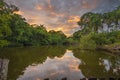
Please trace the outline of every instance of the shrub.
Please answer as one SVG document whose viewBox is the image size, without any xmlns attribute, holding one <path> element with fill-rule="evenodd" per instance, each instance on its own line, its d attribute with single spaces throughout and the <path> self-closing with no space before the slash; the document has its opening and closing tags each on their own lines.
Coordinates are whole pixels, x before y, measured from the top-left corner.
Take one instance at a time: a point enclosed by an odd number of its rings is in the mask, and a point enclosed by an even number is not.
<svg viewBox="0 0 120 80">
<path fill-rule="evenodd" d="M 91 50 L 96 48 L 96 44 L 94 40 L 92 38 L 92 33 L 89 34 L 81 37 L 80 42 L 80 48 L 83 49 L 91 49 Z"/>
</svg>

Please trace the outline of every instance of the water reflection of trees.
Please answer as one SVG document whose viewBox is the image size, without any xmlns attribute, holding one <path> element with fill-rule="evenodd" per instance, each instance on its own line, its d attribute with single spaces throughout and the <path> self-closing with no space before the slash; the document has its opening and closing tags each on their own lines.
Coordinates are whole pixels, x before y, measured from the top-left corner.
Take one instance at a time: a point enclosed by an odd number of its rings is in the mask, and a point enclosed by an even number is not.
<svg viewBox="0 0 120 80">
<path fill-rule="evenodd" d="M 72 52 L 67 50 L 67 52 L 61 57 L 57 57 L 51 58 L 47 57 L 47 58 L 42 64 L 30 65 L 28 66 L 24 72 L 25 73 L 16 80 L 37 80 L 35 79 L 40 80 L 63 80 L 63 79 L 70 80 L 79 80 L 84 78 L 84 76 L 79 68 L 80 63 L 81 65 L 81 60 L 75 57 L 74 57 Z"/>
<path fill-rule="evenodd" d="M 53 47 L 49 47 L 50 46 L 46 47 L 28 47 L 24 48 L 26 47 L 22 48 L 23 47 L 19 48 L 5 48 L 1 50 L 0 54 L 0 58 L 6 58 L 10 60 L 9 67 L 8 76 L 8 80 L 16 80 L 20 74 L 21 75 L 23 73 L 22 71 L 29 65 L 33 63 L 41 63 L 48 57 L 46 56 L 54 57 L 57 56 L 55 55 L 60 56 L 64 54 L 66 50 L 66 48 L 64 47 L 55 47 L 57 46 Z"/>
<path fill-rule="evenodd" d="M 79 66 L 81 67 L 80 68 L 85 76 L 89 77 L 93 77 L 94 76 L 100 78 L 101 76 L 107 78 L 111 76 L 115 77 L 119 77 L 120 75 L 120 58 L 119 56 L 115 56 L 111 55 L 108 53 L 101 51 L 96 51 L 80 50 L 76 49 L 72 51 L 74 52 L 76 57 L 80 58 L 84 64 Z"/>
</svg>

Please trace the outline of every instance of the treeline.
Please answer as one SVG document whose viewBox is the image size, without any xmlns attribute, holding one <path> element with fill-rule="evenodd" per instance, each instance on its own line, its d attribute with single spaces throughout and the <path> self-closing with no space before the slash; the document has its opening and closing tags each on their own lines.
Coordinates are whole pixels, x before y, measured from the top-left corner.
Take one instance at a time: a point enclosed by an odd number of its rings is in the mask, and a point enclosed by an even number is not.
<svg viewBox="0 0 120 80">
<path fill-rule="evenodd" d="M 78 24 L 81 28 L 82 29 L 78 31 L 73 34 L 72 36 L 68 37 L 61 31 L 56 31 L 52 30 L 48 32 L 45 27 L 44 25 L 31 25 L 27 23 L 26 19 L 21 16 L 22 15 L 15 14 L 15 12 L 19 11 L 18 7 L 15 6 L 11 4 L 7 4 L 4 0 L 0 0 L 0 47 L 9 46 L 32 46 L 51 45 L 65 45 L 69 44 L 74 45 L 79 45 L 79 43 L 82 48 L 96 48 L 96 46 L 104 45 L 109 44 L 119 43 L 120 41 L 120 30 L 119 32 L 120 26 L 120 7 L 116 8 L 117 9 L 110 12 L 101 14 L 89 12 L 81 16 L 80 20 L 78 23 Z"/>
<path fill-rule="evenodd" d="M 66 36 L 65 35 L 62 31 L 56 31 L 52 30 L 48 32 L 47 31 L 45 27 L 43 26 L 45 25 L 31 25 L 26 22 L 25 18 L 24 18 L 20 15 L 13 13 L 20 10 L 15 6 L 10 4 L 8 6 L 8 4 L 3 1 L 5 0 L 0 0 L 0 47 L 9 46 L 32 46 L 49 45 L 58 45 L 65 44 L 67 40 Z"/>
<path fill-rule="evenodd" d="M 119 8 L 115 8 L 117 9 L 107 13 L 104 13 L 102 14 L 89 12 L 83 15 L 78 23 L 78 26 L 79 24 L 82 30 L 80 30 L 74 33 L 72 37 L 73 40 L 79 41 L 81 49 L 82 48 L 88 49 L 90 48 L 94 49 L 95 48 L 98 46 L 112 44 L 116 43 L 120 43 L 120 7 L 117 7 Z"/>
</svg>

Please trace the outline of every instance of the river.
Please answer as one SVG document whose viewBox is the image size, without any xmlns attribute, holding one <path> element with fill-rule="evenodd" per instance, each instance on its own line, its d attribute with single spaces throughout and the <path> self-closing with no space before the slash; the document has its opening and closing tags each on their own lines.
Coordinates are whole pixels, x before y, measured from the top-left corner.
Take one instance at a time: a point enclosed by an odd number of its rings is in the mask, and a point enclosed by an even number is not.
<svg viewBox="0 0 120 80">
<path fill-rule="evenodd" d="M 93 51 L 86 50 L 72 49 L 67 48 L 69 47 L 57 46 L 46 46 L 42 47 L 32 47 L 10 48 L 6 48 L 0 49 L 0 58 L 6 58 L 10 60 L 8 72 L 8 80 L 41 80 L 49 78 L 51 80 L 61 80 L 62 78 L 66 78 L 69 80 L 79 80 L 83 78 L 88 78 L 92 77 L 101 78 L 110 78 L 108 77 L 118 78 L 120 75 L 120 56 L 114 55 L 111 54 L 103 51 L 97 51 L 99 50 Z"/>
</svg>

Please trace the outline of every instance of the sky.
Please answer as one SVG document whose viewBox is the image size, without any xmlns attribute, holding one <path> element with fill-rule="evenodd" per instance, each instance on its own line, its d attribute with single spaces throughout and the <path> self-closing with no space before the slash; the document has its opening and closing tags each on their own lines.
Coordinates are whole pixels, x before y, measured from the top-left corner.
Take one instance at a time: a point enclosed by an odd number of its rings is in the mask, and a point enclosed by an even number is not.
<svg viewBox="0 0 120 80">
<path fill-rule="evenodd" d="M 44 24 L 47 30 L 56 30 L 56 31 L 60 30 L 64 32 L 68 36 L 72 34 L 76 31 L 80 30 L 80 26 L 76 24 L 80 19 L 81 16 L 85 13 L 90 12 L 101 13 L 108 12 L 113 10 L 118 6 L 120 5 L 120 0 L 4 0 L 8 3 L 10 3 L 16 5 L 20 10 L 20 11 L 16 13 L 19 14 L 26 18 L 27 21 L 31 24 L 36 24 L 41 25 L 39 24 Z"/>
</svg>

